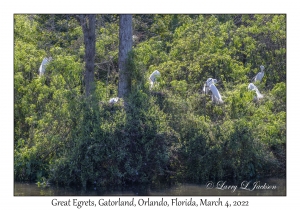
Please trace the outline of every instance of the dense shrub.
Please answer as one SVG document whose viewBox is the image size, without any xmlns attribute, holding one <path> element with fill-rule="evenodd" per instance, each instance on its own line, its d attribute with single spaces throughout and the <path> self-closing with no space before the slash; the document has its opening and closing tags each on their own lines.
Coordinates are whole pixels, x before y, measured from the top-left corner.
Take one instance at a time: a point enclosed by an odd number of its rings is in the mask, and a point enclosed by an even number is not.
<svg viewBox="0 0 300 210">
<path fill-rule="evenodd" d="M 95 84 L 95 94 L 86 98 L 83 93 L 83 56 L 84 51 L 81 27 L 72 15 L 14 15 L 14 168 L 15 180 L 34 181 L 48 179 L 54 183 L 84 187 L 93 186 L 103 187 L 122 186 L 133 183 L 147 183 L 172 181 L 201 183 L 211 180 L 227 179 L 232 181 L 272 176 L 285 176 L 286 148 L 286 15 L 134 15 L 134 33 L 138 37 L 128 61 L 128 66 L 132 79 L 130 96 L 113 105 L 108 103 L 109 98 L 116 96 L 118 87 L 118 15 L 98 15 L 96 31 Z M 213 104 L 210 96 L 202 93 L 203 84 L 210 77 L 215 78 L 219 81 L 216 85 L 225 103 L 219 105 Z M 256 92 L 247 90 L 248 85 L 259 70 L 260 65 L 266 66 L 265 75 L 261 83 L 255 83 L 264 97 L 258 101 L 253 100 Z M 148 76 L 157 68 L 161 73 L 161 77 L 153 89 L 149 90 Z M 41 77 L 37 74 L 42 58 L 50 56 L 54 58 L 47 66 L 45 75 Z"/>
</svg>

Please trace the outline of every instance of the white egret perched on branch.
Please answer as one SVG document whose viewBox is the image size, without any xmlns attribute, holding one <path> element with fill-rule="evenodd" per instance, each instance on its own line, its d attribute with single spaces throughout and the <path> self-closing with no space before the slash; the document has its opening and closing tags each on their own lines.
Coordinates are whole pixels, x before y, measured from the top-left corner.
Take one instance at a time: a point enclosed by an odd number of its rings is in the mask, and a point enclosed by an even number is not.
<svg viewBox="0 0 300 210">
<path fill-rule="evenodd" d="M 206 82 L 204 83 L 203 92 L 206 94 L 208 94 L 209 90 L 210 91 L 209 87 L 212 81 L 212 78 L 208 78 Z"/>
<path fill-rule="evenodd" d="M 254 82 L 258 81 L 261 82 L 264 75 L 264 70 L 265 68 L 262 64 L 260 67 L 261 71 L 254 77 Z"/>
<path fill-rule="evenodd" d="M 207 94 L 208 94 L 208 93 L 210 90 L 210 85 L 213 83 L 217 83 L 217 80 L 216 79 L 208 78 L 204 85 L 203 90 L 204 93 Z"/>
<path fill-rule="evenodd" d="M 208 93 L 210 90 L 212 93 L 212 100 L 213 102 L 218 104 L 223 103 L 223 102 L 222 98 L 218 90 L 214 84 L 218 83 L 216 79 L 208 78 L 203 89 L 203 92 Z"/>
<path fill-rule="evenodd" d="M 112 97 L 109 101 L 109 104 L 114 104 L 118 102 L 119 98 L 117 97 L 113 98 Z"/>
<path fill-rule="evenodd" d="M 50 58 L 44 58 L 39 68 L 39 74 L 40 76 L 44 75 L 46 66 L 46 64 L 52 60 L 52 57 L 48 57 Z"/>
<path fill-rule="evenodd" d="M 135 35 L 133 35 L 132 38 L 133 42 L 137 42 L 139 39 L 139 37 Z"/>
<path fill-rule="evenodd" d="M 150 76 L 149 78 L 150 82 L 150 86 L 151 84 L 150 88 L 152 89 L 152 88 L 158 77 L 160 77 L 161 74 L 160 73 L 158 70 L 155 70 Z"/>
<path fill-rule="evenodd" d="M 259 91 L 257 87 L 252 83 L 251 82 L 248 86 L 248 89 L 252 91 L 253 89 L 255 91 L 257 96 L 254 97 L 254 100 L 258 100 L 262 98 L 263 98 L 263 96 Z"/>
<path fill-rule="evenodd" d="M 210 89 L 212 93 L 212 101 L 218 104 L 223 103 L 223 102 L 222 98 L 218 90 L 214 84 L 213 83 L 210 85 Z"/>
</svg>

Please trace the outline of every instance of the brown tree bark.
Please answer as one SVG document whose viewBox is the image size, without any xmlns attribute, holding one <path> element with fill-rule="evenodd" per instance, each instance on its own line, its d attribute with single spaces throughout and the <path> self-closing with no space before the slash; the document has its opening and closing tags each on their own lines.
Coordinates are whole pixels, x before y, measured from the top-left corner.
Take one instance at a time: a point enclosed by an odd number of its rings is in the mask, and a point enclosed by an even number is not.
<svg viewBox="0 0 300 210">
<path fill-rule="evenodd" d="M 84 36 L 85 52 L 85 67 L 84 78 L 85 92 L 86 96 L 88 96 L 92 94 L 94 90 L 94 71 L 95 51 L 95 16 L 94 14 L 90 14 L 88 15 L 79 15 L 77 16 L 81 24 Z"/>
<path fill-rule="evenodd" d="M 132 15 L 120 15 L 119 26 L 119 58 L 118 62 L 119 66 L 119 76 L 118 93 L 118 97 L 121 98 L 128 95 L 130 91 L 131 87 L 131 85 L 130 70 L 126 68 L 126 62 L 128 57 L 128 53 L 131 51 L 133 42 L 132 39 Z"/>
</svg>

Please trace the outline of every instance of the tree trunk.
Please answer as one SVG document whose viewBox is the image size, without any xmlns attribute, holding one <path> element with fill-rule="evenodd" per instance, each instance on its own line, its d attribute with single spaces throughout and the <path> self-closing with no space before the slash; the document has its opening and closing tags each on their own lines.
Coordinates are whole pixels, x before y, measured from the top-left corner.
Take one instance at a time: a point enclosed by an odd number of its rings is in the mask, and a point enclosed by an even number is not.
<svg viewBox="0 0 300 210">
<path fill-rule="evenodd" d="M 95 15 L 91 14 L 87 15 L 79 15 L 80 24 L 81 24 L 84 36 L 85 52 L 85 71 L 84 76 L 85 92 L 86 96 L 88 96 L 92 94 L 94 89 L 94 70 L 95 50 Z"/>
<path fill-rule="evenodd" d="M 127 67 L 126 63 L 128 55 L 132 48 L 132 15 L 120 15 L 119 26 L 119 58 L 118 62 L 119 66 L 119 78 L 118 93 L 118 98 L 122 98 L 130 93 L 131 85 L 130 71 Z"/>
</svg>

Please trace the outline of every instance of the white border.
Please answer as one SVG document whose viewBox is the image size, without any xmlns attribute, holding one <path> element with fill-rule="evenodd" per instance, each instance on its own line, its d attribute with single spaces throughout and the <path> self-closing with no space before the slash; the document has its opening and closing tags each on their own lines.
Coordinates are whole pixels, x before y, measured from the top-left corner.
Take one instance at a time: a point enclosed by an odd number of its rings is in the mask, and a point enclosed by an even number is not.
<svg viewBox="0 0 300 210">
<path fill-rule="evenodd" d="M 1 97 L 0 130 L 1 128 L 0 155 L 1 176 L 0 183 L 0 203 L 1 209 L 52 209 L 51 203 L 52 197 L 14 197 L 13 194 L 13 14 L 18 13 L 125 13 L 197 13 L 229 13 L 282 13 L 287 14 L 287 98 L 287 156 L 288 160 L 287 169 L 287 196 L 237 197 L 221 197 L 222 200 L 250 200 L 250 206 L 246 209 L 259 209 L 265 207 L 282 207 L 282 208 L 299 206 L 298 199 L 298 182 L 296 177 L 299 173 L 299 142 L 297 130 L 299 126 L 297 118 L 299 115 L 299 97 L 297 93 L 297 78 L 299 75 L 300 69 L 296 62 L 299 60 L 299 13 L 296 1 L 260 0 L 245 1 L 239 0 L 232 0 L 228 1 L 222 0 L 207 0 L 161 1 L 163 0 L 139 1 L 126 0 L 120 1 L 71 1 L 61 1 L 56 0 L 46 1 L 21 1 L 1 1 L 0 23 L 1 29 L 0 37 L 1 45 L 1 60 L 0 65 L 1 79 L 0 83 Z M 81 199 L 86 198 L 88 201 L 88 197 L 71 197 Z M 159 200 L 161 197 L 151 197 L 151 198 Z M 92 200 L 98 200 L 98 197 L 93 197 Z M 212 200 L 219 198 L 214 196 Z M 166 197 L 169 201 L 172 197 Z M 144 207 L 149 209 L 154 207 Z M 173 207 L 176 209 L 183 207 Z M 69 207 L 60 207 L 65 209 Z"/>
</svg>

